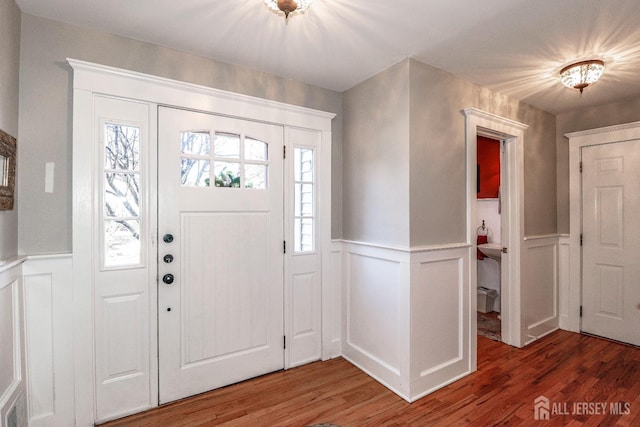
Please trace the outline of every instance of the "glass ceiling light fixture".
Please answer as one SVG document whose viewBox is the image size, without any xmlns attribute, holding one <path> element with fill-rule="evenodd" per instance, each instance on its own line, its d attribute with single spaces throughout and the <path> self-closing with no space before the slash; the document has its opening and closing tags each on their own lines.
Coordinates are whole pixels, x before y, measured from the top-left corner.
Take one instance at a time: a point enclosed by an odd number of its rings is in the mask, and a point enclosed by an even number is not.
<svg viewBox="0 0 640 427">
<path fill-rule="evenodd" d="M 581 94 L 586 87 L 596 82 L 602 75 L 604 71 L 604 61 L 595 59 L 578 62 L 564 67 L 560 72 L 561 83 L 569 88 L 578 89 Z"/>
<path fill-rule="evenodd" d="M 313 0 L 264 0 L 265 4 L 272 10 L 278 13 L 284 13 L 286 22 L 290 14 L 299 14 L 304 13 Z"/>
</svg>

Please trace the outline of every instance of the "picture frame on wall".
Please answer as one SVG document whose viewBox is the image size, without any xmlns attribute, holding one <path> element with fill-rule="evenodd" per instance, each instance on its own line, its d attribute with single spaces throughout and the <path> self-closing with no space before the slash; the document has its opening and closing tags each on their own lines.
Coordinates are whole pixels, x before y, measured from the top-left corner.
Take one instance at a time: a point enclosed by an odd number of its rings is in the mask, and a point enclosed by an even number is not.
<svg viewBox="0 0 640 427">
<path fill-rule="evenodd" d="M 1 130 L 0 131 L 0 210 L 12 210 L 14 205 L 15 176 L 16 170 L 16 149 L 17 143 L 16 138 Z"/>
</svg>

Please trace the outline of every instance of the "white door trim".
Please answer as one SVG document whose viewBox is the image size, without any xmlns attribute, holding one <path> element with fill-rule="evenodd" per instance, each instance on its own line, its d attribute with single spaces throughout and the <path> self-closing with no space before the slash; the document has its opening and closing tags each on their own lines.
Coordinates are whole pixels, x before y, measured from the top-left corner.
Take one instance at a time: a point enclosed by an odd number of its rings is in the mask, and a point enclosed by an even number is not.
<svg viewBox="0 0 640 427">
<path fill-rule="evenodd" d="M 67 59 L 73 70 L 73 193 L 72 198 L 73 260 L 73 316 L 74 326 L 73 337 L 75 404 L 76 412 L 75 421 L 78 426 L 93 425 L 95 421 L 95 405 L 93 331 L 94 324 L 93 291 L 93 232 L 94 228 L 93 213 L 96 206 L 94 167 L 95 155 L 93 141 L 93 114 L 94 96 L 100 94 L 146 102 L 153 108 L 157 105 L 165 105 L 208 112 L 287 126 L 320 131 L 322 148 L 321 168 L 325 171 L 320 185 L 324 190 L 319 193 L 322 219 L 318 235 L 322 242 L 322 300 L 323 317 L 322 324 L 323 358 L 332 357 L 336 352 L 331 333 L 334 329 L 332 316 L 335 291 L 332 286 L 330 270 L 331 250 L 331 180 L 331 121 L 336 114 L 281 103 L 130 71 L 72 59 Z M 151 217 L 157 217 L 157 212 L 150 212 Z"/>
<path fill-rule="evenodd" d="M 582 147 L 630 140 L 640 138 L 640 121 L 630 123 L 570 133 L 564 134 L 569 140 L 569 179 L 570 201 L 570 215 L 569 256 L 570 264 L 569 268 L 568 307 L 568 319 L 564 326 L 569 330 L 575 332 L 581 332 L 580 308 L 582 291 L 582 253 L 580 245 L 580 235 L 582 231 L 582 194 L 580 170 L 581 152 Z"/>
<path fill-rule="evenodd" d="M 476 185 L 477 151 L 477 134 L 505 141 L 505 150 L 502 157 L 506 172 L 507 189 L 502 191 L 502 243 L 509 251 L 508 256 L 502 258 L 502 286 L 501 293 L 502 337 L 504 343 L 519 347 L 524 345 L 521 330 L 522 321 L 521 316 L 521 256 L 524 239 L 524 187 L 523 154 L 524 132 L 529 126 L 521 123 L 473 108 L 464 109 L 466 119 L 467 192 L 467 242 L 470 246 L 469 256 L 471 260 L 475 258 L 477 246 L 476 235 L 477 189 Z M 472 329 L 476 329 L 477 285 L 477 267 L 475 262 L 470 262 L 470 289 L 471 295 L 470 314 L 472 321 Z M 476 357 L 477 342 L 475 334 L 471 333 L 473 342 L 472 351 L 472 364 L 474 370 L 477 362 Z"/>
</svg>

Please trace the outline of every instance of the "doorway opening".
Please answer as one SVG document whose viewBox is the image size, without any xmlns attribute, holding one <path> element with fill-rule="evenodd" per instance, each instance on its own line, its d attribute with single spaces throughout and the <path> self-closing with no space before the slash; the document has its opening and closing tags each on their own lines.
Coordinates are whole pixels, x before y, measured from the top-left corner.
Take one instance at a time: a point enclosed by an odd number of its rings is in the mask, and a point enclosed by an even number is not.
<svg viewBox="0 0 640 427">
<path fill-rule="evenodd" d="M 477 327 L 478 335 L 498 341 L 502 341 L 501 328 L 501 257 L 502 253 L 501 232 L 501 201 L 500 197 L 501 179 L 504 175 L 501 170 L 503 141 L 478 134 L 477 140 L 477 194 L 476 241 L 478 246 L 476 263 L 477 267 Z"/>
<path fill-rule="evenodd" d="M 467 190 L 467 240 L 470 249 L 469 254 L 472 261 L 477 257 L 478 182 L 477 143 L 479 136 L 501 141 L 500 147 L 500 240 L 501 246 L 498 251 L 500 258 L 500 276 L 501 280 L 500 293 L 501 342 L 518 347 L 522 347 L 520 288 L 521 247 L 524 241 L 523 170 L 523 151 L 524 131 L 528 126 L 521 123 L 473 108 L 463 110 L 466 117 Z M 472 325 L 472 344 L 477 350 L 477 317 L 478 297 L 477 293 L 478 281 L 476 262 L 470 262 L 470 317 Z M 472 357 L 477 356 L 472 350 Z M 476 360 L 472 361 L 474 369 Z"/>
</svg>

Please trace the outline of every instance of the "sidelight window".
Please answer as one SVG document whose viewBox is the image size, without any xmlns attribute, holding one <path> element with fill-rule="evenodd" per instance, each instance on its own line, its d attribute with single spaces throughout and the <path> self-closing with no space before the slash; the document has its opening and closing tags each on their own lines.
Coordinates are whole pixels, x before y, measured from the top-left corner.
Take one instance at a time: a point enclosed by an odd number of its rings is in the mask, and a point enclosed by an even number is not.
<svg viewBox="0 0 640 427">
<path fill-rule="evenodd" d="M 141 131 L 140 127 L 113 123 L 104 123 L 103 130 L 104 158 L 102 187 L 103 263 L 104 268 L 116 268 L 141 264 L 141 210 L 142 198 L 141 187 L 140 153 Z"/>
<path fill-rule="evenodd" d="M 294 185 L 295 189 L 294 196 L 294 251 L 299 253 L 304 252 L 311 252 L 315 250 L 316 202 L 315 204 L 316 191 L 314 150 L 310 148 L 294 148 Z"/>
</svg>

